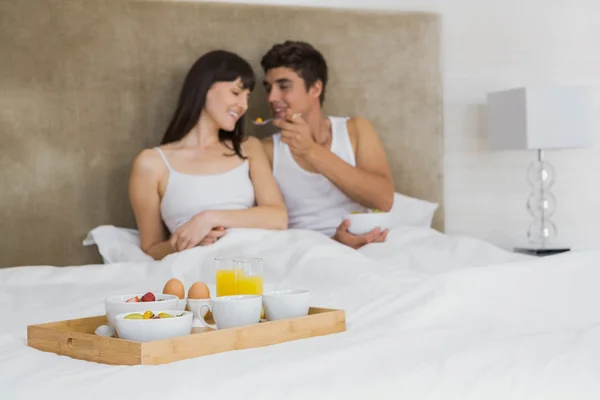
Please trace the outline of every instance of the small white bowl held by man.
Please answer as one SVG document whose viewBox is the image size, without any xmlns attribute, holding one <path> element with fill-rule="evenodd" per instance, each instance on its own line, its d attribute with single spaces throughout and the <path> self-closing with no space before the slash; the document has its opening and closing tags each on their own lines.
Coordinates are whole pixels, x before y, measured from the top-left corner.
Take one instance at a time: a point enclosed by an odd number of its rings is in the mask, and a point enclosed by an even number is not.
<svg viewBox="0 0 600 400">
<path fill-rule="evenodd" d="M 387 212 L 369 212 L 367 213 L 363 213 L 349 214 L 346 218 L 350 223 L 348 230 L 351 234 L 358 235 L 364 235 L 379 227 L 382 231 L 391 227 L 391 215 Z"/>
<path fill-rule="evenodd" d="M 307 315 L 309 310 L 309 293 L 307 290 L 293 289 L 288 289 L 284 290 L 278 290 L 262 294 L 263 305 L 266 319 L 270 321 L 302 317 Z"/>
<path fill-rule="evenodd" d="M 155 297 L 156 301 L 126 302 L 130 299 L 141 295 L 137 294 L 117 295 L 109 297 L 105 299 L 105 309 L 107 318 L 109 325 L 116 329 L 115 322 L 115 316 L 122 313 L 132 313 L 137 312 L 142 313 L 148 310 L 156 310 L 179 309 L 179 299 L 176 295 L 162 294 L 156 294 Z"/>
<path fill-rule="evenodd" d="M 135 319 L 129 319 L 124 317 L 133 314 L 137 314 L 128 312 L 116 315 L 115 318 L 117 335 L 122 339 L 131 341 L 144 342 L 167 339 L 191 334 L 193 314 L 187 311 L 181 311 L 177 309 L 158 310 L 154 309 L 149 309 L 145 311 L 151 311 L 154 315 L 158 316 L 162 313 L 169 314 L 168 318 L 145 319 L 141 318 Z"/>
</svg>

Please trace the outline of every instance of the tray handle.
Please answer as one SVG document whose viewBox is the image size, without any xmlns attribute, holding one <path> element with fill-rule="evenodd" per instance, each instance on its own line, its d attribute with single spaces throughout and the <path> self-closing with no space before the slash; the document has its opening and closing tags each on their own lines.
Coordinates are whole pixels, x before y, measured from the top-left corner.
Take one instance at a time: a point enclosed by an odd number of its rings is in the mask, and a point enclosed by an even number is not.
<svg viewBox="0 0 600 400">
<path fill-rule="evenodd" d="M 67 348 L 80 351 L 83 350 L 93 350 L 95 346 L 93 342 L 90 340 L 78 337 L 69 336 L 66 337 L 65 344 Z"/>
</svg>

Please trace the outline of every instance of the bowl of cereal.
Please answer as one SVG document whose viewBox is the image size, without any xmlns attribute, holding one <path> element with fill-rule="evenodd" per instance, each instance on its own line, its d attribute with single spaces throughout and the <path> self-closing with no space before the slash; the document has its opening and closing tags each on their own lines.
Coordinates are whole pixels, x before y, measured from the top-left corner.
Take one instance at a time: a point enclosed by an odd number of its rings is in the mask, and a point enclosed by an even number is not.
<svg viewBox="0 0 600 400">
<path fill-rule="evenodd" d="M 144 342 L 160 340 L 189 335 L 192 330 L 192 322 L 193 316 L 192 312 L 173 309 L 161 310 L 149 309 L 142 312 L 128 312 L 116 315 L 115 319 L 117 335 L 122 339 L 131 341 Z"/>
<path fill-rule="evenodd" d="M 133 294 L 109 296 L 105 300 L 105 309 L 108 323 L 111 327 L 116 328 L 115 323 L 115 316 L 122 313 L 144 312 L 149 309 L 157 310 L 178 309 L 179 299 L 177 296 L 168 294 L 155 294 L 149 291 L 145 294 Z"/>
<path fill-rule="evenodd" d="M 364 235 L 378 228 L 382 231 L 386 229 L 390 229 L 392 220 L 390 213 L 376 210 L 371 211 L 361 212 L 355 212 L 347 216 L 346 218 L 350 223 L 348 230 L 351 234 L 358 235 Z"/>
</svg>

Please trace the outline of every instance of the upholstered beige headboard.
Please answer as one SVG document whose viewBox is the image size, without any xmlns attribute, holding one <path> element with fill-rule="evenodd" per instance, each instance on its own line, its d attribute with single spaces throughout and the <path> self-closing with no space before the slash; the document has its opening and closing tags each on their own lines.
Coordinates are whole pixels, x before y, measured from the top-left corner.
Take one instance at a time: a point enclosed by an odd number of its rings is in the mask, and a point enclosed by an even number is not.
<svg viewBox="0 0 600 400">
<path fill-rule="evenodd" d="M 235 51 L 250 60 L 261 80 L 260 57 L 273 43 L 289 39 L 307 40 L 323 52 L 330 66 L 330 83 L 324 112 L 336 115 L 360 115 L 369 118 L 380 133 L 393 168 L 396 191 L 442 204 L 433 224 L 443 230 L 443 146 L 440 59 L 440 21 L 437 15 L 422 13 L 383 13 L 251 5 L 112 0 L 28 0 L 24 1 L 0 1 L 0 218 L 2 229 L 0 243 L 0 266 L 33 265 L 77 265 L 101 261 L 95 247 L 82 248 L 82 240 L 90 229 L 105 224 L 135 228 L 126 192 L 132 158 L 142 149 L 157 145 L 173 110 L 182 79 L 194 60 L 207 50 L 222 48 Z M 265 95 L 260 84 L 251 99 L 250 116 L 266 115 Z"/>
</svg>

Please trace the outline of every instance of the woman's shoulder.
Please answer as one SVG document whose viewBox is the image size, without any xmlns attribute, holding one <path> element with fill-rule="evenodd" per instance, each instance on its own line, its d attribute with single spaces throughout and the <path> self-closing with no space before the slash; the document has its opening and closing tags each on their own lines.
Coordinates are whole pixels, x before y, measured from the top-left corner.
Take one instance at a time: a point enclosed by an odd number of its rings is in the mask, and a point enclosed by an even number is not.
<svg viewBox="0 0 600 400">
<path fill-rule="evenodd" d="M 157 148 L 148 148 L 139 152 L 136 156 L 133 162 L 133 169 L 140 172 L 156 174 L 161 172 L 165 167 L 162 157 Z"/>
<path fill-rule="evenodd" d="M 263 144 L 261 142 L 258 138 L 252 136 L 248 136 L 242 143 L 242 149 L 245 156 L 251 157 L 257 154 L 257 152 L 264 152 Z"/>
</svg>

